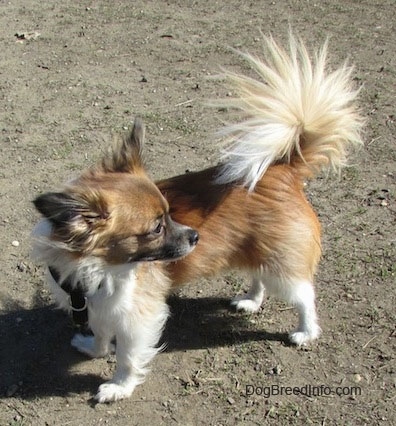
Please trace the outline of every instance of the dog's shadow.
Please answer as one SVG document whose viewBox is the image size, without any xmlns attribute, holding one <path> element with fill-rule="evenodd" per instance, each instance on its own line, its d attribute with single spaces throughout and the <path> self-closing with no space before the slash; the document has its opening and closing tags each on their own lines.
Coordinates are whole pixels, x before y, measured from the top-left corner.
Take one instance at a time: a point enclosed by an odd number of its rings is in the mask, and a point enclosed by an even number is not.
<svg viewBox="0 0 396 426">
<path fill-rule="evenodd" d="M 44 396 L 65 396 L 71 393 L 81 393 L 90 389 L 95 389 L 100 383 L 100 377 L 93 374 L 82 375 L 70 373 L 70 368 L 83 360 L 82 356 L 71 348 L 70 343 L 73 331 L 69 318 L 65 313 L 50 306 L 38 306 L 30 310 L 18 309 L 15 305 L 11 311 L 8 301 L 8 313 L 0 315 L 0 391 L 2 397 L 18 396 L 28 399 Z"/>
<path fill-rule="evenodd" d="M 80 374 L 70 373 L 70 369 L 75 365 L 85 361 L 86 357 L 71 348 L 70 341 L 74 331 L 69 319 L 65 313 L 39 302 L 35 308 L 26 311 L 19 306 L 8 303 L 8 312 L 0 316 L 0 383 L 2 395 L 8 397 L 18 395 L 28 399 L 43 396 L 66 396 L 73 393 L 93 392 L 104 380 L 96 374 Z M 221 298 L 204 298 L 192 299 L 173 296 L 168 301 L 171 313 L 162 337 L 161 343 L 166 343 L 166 351 L 175 351 L 233 345 L 245 342 L 274 340 L 287 343 L 287 334 L 269 333 L 257 327 L 253 327 L 246 316 L 234 313 L 229 309 L 229 300 Z"/>
<path fill-rule="evenodd" d="M 210 348 L 220 346 L 228 346 L 253 341 L 270 341 L 274 340 L 288 343 L 287 334 L 275 333 L 270 333 L 256 326 L 252 326 L 249 316 L 234 312 L 230 307 L 230 300 L 226 298 L 188 298 L 173 296 L 168 299 L 171 312 L 162 340 L 166 345 L 167 351 L 176 351 L 190 349 Z"/>
</svg>

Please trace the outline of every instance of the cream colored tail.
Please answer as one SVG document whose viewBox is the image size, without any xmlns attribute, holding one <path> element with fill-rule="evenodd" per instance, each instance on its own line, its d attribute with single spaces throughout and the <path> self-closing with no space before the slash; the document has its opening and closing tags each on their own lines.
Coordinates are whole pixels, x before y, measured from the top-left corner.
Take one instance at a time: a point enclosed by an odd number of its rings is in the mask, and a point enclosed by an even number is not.
<svg viewBox="0 0 396 426">
<path fill-rule="evenodd" d="M 290 35 L 289 52 L 278 45 L 271 37 L 264 40 L 267 53 L 265 60 L 261 60 L 249 55 L 243 55 L 261 78 L 257 80 L 246 76 L 227 72 L 226 76 L 232 81 L 239 96 L 225 101 L 224 106 L 236 108 L 242 112 L 246 118 L 240 123 L 225 127 L 224 133 L 231 139 L 223 157 L 223 167 L 216 180 L 219 183 L 241 182 L 252 191 L 271 164 L 282 162 L 290 164 L 298 169 L 304 177 L 312 177 L 323 168 L 337 170 L 345 164 L 347 146 L 361 144 L 360 132 L 363 122 L 357 111 L 355 101 L 358 91 L 353 88 L 351 78 L 352 68 L 345 65 L 332 72 L 326 72 L 327 42 L 311 59 L 304 44 Z"/>
</svg>

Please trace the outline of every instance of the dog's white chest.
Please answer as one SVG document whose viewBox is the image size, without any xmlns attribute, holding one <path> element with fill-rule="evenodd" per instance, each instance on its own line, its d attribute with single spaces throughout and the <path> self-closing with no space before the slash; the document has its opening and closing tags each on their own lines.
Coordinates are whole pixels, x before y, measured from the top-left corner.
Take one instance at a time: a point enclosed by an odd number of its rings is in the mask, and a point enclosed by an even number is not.
<svg viewBox="0 0 396 426">
<path fill-rule="evenodd" d="M 136 287 L 136 276 L 134 270 L 129 270 L 121 273 L 113 274 L 108 274 L 101 284 L 96 292 L 88 299 L 89 325 L 94 328 L 98 327 L 105 327 L 114 333 L 117 327 L 122 323 L 127 321 L 132 316 L 135 305 L 134 300 L 134 295 Z"/>
</svg>

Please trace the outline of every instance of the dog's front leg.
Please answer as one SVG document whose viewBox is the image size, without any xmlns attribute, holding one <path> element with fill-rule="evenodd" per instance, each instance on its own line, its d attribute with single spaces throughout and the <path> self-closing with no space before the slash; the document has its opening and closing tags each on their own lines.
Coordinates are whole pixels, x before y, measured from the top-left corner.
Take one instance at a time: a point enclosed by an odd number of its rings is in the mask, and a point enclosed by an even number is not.
<svg viewBox="0 0 396 426">
<path fill-rule="evenodd" d="M 157 352 L 157 348 L 136 348 L 135 339 L 131 336 L 117 336 L 116 356 L 117 358 L 117 368 L 112 380 L 102 384 L 99 388 L 95 399 L 100 403 L 115 401 L 129 397 L 133 392 L 136 386 L 144 381 L 146 371 L 145 367 Z"/>
<path fill-rule="evenodd" d="M 98 392 L 95 398 L 99 403 L 115 401 L 126 398 L 130 396 L 137 385 L 143 382 L 148 370 L 147 365 L 162 348 L 156 346 L 160 338 L 162 330 L 168 316 L 168 307 L 164 301 L 158 308 L 155 313 L 151 312 L 141 315 L 136 316 L 127 323 L 124 323 L 116 335 L 116 348 L 117 368 L 113 378 L 99 387 Z"/>
</svg>

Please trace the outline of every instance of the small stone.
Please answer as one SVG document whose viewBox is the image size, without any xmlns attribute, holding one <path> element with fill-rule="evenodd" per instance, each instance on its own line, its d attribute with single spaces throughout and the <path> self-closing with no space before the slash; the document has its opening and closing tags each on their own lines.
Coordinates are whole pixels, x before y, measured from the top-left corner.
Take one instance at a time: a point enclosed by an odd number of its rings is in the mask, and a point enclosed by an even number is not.
<svg viewBox="0 0 396 426">
<path fill-rule="evenodd" d="M 361 382 L 362 378 L 360 374 L 356 374 L 352 377 L 354 378 L 354 382 L 357 383 Z"/>
<path fill-rule="evenodd" d="M 228 396 L 227 401 L 230 405 L 234 405 L 235 404 L 235 400 L 231 397 L 229 397 Z"/>
<path fill-rule="evenodd" d="M 278 365 L 273 368 L 273 373 L 276 375 L 280 375 L 282 371 L 282 369 L 280 365 Z"/>
<path fill-rule="evenodd" d="M 25 272 L 27 268 L 26 269 L 26 265 L 22 262 L 20 262 L 19 264 L 18 262 L 17 269 L 21 272 Z"/>
<path fill-rule="evenodd" d="M 19 241 L 15 240 L 11 242 L 12 246 L 17 247 L 19 247 L 20 244 Z"/>
</svg>

